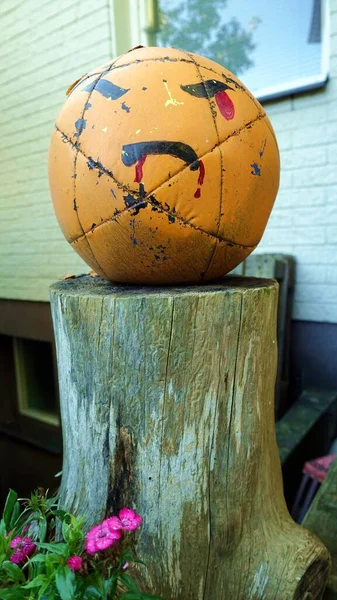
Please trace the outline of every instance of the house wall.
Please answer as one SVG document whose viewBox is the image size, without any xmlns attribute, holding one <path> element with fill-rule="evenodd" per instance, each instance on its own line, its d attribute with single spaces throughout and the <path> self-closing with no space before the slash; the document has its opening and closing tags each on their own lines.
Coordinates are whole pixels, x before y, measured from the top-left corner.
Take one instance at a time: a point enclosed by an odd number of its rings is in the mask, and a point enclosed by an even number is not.
<svg viewBox="0 0 337 600">
<path fill-rule="evenodd" d="M 293 255 L 296 259 L 296 270 L 295 297 L 293 318 L 297 320 L 337 323 L 337 0 L 330 0 L 330 76 L 328 84 L 323 90 L 291 97 L 276 102 L 264 104 L 276 132 L 281 154 L 281 184 L 274 208 L 264 235 L 257 252 L 280 252 Z"/>
<path fill-rule="evenodd" d="M 88 0 L 40 0 L 2 0 L 0 11 L 1 57 L 0 80 L 0 125 L 1 147 L 0 178 L 0 215 L 2 226 L 0 245 L 0 297 L 33 300 L 47 300 L 49 283 L 69 273 L 78 274 L 89 270 L 64 240 L 55 219 L 49 195 L 47 175 L 47 157 L 49 140 L 55 118 L 64 98 L 67 87 L 84 72 L 139 42 L 142 22 L 141 0 L 96 0 L 94 4 Z M 331 0 L 331 48 L 330 81 L 323 90 L 292 97 L 265 105 L 278 137 L 282 164 L 281 187 L 267 229 L 257 252 L 281 252 L 293 254 L 297 262 L 295 293 L 294 318 L 303 321 L 337 322 L 337 85 L 337 0 Z"/>
<path fill-rule="evenodd" d="M 140 11 L 140 0 L 97 0 L 93 2 L 89 0 L 2 0 L 0 8 L 0 137 L 1 141 L 0 180 L 0 217 L 1 227 L 0 250 L 0 298 L 35 300 L 47 300 L 49 296 L 49 284 L 67 274 L 88 272 L 89 268 L 65 242 L 54 215 L 49 193 L 47 171 L 49 141 L 57 114 L 65 98 L 65 92 L 71 83 L 87 71 L 139 43 Z M 130 8 L 132 4 L 133 20 L 129 21 Z"/>
</svg>

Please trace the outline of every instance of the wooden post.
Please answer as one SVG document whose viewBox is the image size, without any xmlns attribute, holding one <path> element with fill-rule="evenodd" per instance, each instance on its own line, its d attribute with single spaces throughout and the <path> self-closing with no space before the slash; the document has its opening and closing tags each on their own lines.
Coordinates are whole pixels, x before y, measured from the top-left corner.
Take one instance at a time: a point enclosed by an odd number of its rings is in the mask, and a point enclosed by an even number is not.
<svg viewBox="0 0 337 600">
<path fill-rule="evenodd" d="M 137 541 L 137 551 L 148 566 L 142 574 L 149 589 L 169 600 L 305 600 L 320 598 L 327 578 L 329 555 L 320 540 L 290 520 L 283 497 L 280 463 L 275 438 L 273 399 L 277 360 L 276 337 L 277 285 L 273 280 L 226 278 L 216 284 L 191 287 L 130 287 L 112 284 L 99 278 L 83 277 L 56 283 L 50 291 L 57 348 L 64 442 L 64 460 L 61 499 L 67 509 L 85 515 L 89 526 L 125 505 L 136 509 L 145 519 Z"/>
</svg>

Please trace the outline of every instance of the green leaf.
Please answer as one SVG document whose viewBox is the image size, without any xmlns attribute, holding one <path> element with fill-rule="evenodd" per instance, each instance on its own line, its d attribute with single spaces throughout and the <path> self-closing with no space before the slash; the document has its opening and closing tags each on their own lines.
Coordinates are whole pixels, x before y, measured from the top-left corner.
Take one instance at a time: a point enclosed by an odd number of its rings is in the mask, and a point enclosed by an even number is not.
<svg viewBox="0 0 337 600">
<path fill-rule="evenodd" d="M 47 582 L 49 585 L 49 581 L 45 574 L 40 574 L 23 586 L 25 589 L 29 589 L 37 587 L 40 587 L 46 584 Z"/>
<path fill-rule="evenodd" d="M 120 573 L 119 575 L 119 579 L 124 586 L 130 591 L 139 593 L 140 590 L 134 580 L 126 573 Z"/>
<path fill-rule="evenodd" d="M 67 553 L 67 544 L 60 542 L 51 542 L 47 543 L 45 542 L 43 543 L 38 543 L 36 544 L 39 549 L 44 549 L 48 551 L 49 552 L 63 556 Z"/>
<path fill-rule="evenodd" d="M 120 599 L 121 600 L 142 600 L 142 596 L 140 593 L 134 592 L 129 591 L 124 593 L 119 597 Z"/>
<path fill-rule="evenodd" d="M 66 517 L 68 517 L 69 513 L 66 512 L 66 511 L 59 509 L 53 511 L 53 514 L 61 520 L 63 521 Z M 70 519 L 68 518 L 68 522 L 70 522 Z"/>
<path fill-rule="evenodd" d="M 22 571 L 18 565 L 9 561 L 4 561 L 2 565 L 2 569 L 4 570 L 6 574 L 8 579 L 12 580 L 13 582 L 24 583 L 26 581 Z"/>
<path fill-rule="evenodd" d="M 25 590 L 23 587 L 19 586 L 15 586 L 7 589 L 0 589 L 0 599 L 3 600 L 21 600 L 29 598 L 30 593 L 29 590 Z"/>
<path fill-rule="evenodd" d="M 63 539 L 67 542 L 69 539 L 69 526 L 68 522 L 64 519 L 62 523 L 62 533 Z"/>
<path fill-rule="evenodd" d="M 56 577 L 55 581 L 58 592 L 62 600 L 73 600 L 76 589 L 76 577 L 74 572 L 67 566 L 62 565 L 57 569 L 56 573 Z"/>
<path fill-rule="evenodd" d="M 39 538 L 40 542 L 44 542 L 46 538 L 47 532 L 47 521 L 44 519 L 40 522 L 39 527 Z"/>
<path fill-rule="evenodd" d="M 84 596 L 84 600 L 100 600 L 102 599 L 102 595 L 101 594 L 97 588 L 93 586 L 88 586 L 85 592 Z"/>
<path fill-rule="evenodd" d="M 14 529 L 20 516 L 21 510 L 20 503 L 17 501 L 16 501 L 13 508 L 12 514 L 10 520 L 10 528 L 11 530 Z"/>
<path fill-rule="evenodd" d="M 10 489 L 6 500 L 4 509 L 3 513 L 3 517 L 6 527 L 7 531 L 9 531 L 10 527 L 11 519 L 14 507 L 16 503 L 18 496 L 16 492 L 14 490 Z"/>
<path fill-rule="evenodd" d="M 134 562 L 134 554 L 129 546 L 121 553 L 120 557 L 120 561 L 123 565 L 126 562 Z"/>
<path fill-rule="evenodd" d="M 37 554 L 30 558 L 29 559 L 29 563 L 45 563 L 47 555 L 45 554 Z M 49 554 L 48 556 L 50 556 Z"/>
<path fill-rule="evenodd" d="M 114 598 L 115 592 L 116 594 L 117 584 L 117 576 L 114 576 L 112 579 L 112 581 L 110 589 L 107 591 L 109 591 L 112 598 Z"/>
</svg>

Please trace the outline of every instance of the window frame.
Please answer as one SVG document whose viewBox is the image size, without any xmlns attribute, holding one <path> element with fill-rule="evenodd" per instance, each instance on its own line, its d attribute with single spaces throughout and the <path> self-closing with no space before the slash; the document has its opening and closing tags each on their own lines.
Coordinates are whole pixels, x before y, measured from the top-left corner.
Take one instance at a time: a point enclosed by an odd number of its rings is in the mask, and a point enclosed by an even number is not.
<svg viewBox="0 0 337 600">
<path fill-rule="evenodd" d="M 321 56 L 321 70 L 320 74 L 291 80 L 287 83 L 262 88 L 254 92 L 254 96 L 261 102 L 276 100 L 283 97 L 307 92 L 325 87 L 329 80 L 330 58 L 330 5 L 329 0 L 322 0 L 322 38 L 321 47 L 322 51 Z"/>
<path fill-rule="evenodd" d="M 62 454 L 62 435 L 60 423 L 55 423 L 37 418 L 30 414 L 24 413 L 20 410 L 13 343 L 13 338 L 23 338 L 51 343 L 55 376 L 56 393 L 58 397 L 58 388 L 56 354 L 50 306 L 49 302 L 41 302 L 0 299 L 0 329 L 2 356 L 0 368 L 5 381 L 2 391 L 2 407 L 0 413 L 0 434 L 17 439 L 57 455 Z"/>
<path fill-rule="evenodd" d="M 277 100 L 284 97 L 291 96 L 319 89 L 325 87 L 329 80 L 330 58 L 330 0 L 322 0 L 322 39 L 321 46 L 322 50 L 321 59 L 321 74 L 290 80 L 289 82 L 258 89 L 254 91 L 254 95 L 261 103 Z M 142 6 L 143 22 L 145 14 L 147 25 L 145 32 L 152 45 L 156 45 L 156 35 L 159 31 L 157 18 L 159 7 L 159 0 L 139 0 Z M 135 16 L 129 18 L 134 20 Z"/>
</svg>

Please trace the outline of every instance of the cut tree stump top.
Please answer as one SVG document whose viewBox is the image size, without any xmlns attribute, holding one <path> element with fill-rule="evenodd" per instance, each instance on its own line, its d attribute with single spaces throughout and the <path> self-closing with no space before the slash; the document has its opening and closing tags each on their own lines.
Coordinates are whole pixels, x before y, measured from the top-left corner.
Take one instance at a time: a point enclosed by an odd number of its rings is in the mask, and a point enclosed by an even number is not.
<svg viewBox="0 0 337 600">
<path fill-rule="evenodd" d="M 202 285 L 160 286 L 152 286 L 130 285 L 115 284 L 99 277 L 92 277 L 88 275 L 82 275 L 70 279 L 62 280 L 55 283 L 50 287 L 51 293 L 55 292 L 68 295 L 85 296 L 97 296 L 120 295 L 124 296 L 141 295 L 150 295 L 167 296 L 187 294 L 201 294 L 228 291 L 232 288 L 236 290 L 241 290 L 263 288 L 274 288 L 278 285 L 275 280 L 262 278 L 251 277 L 231 276 L 225 277 L 213 283 L 206 283 Z"/>
</svg>

